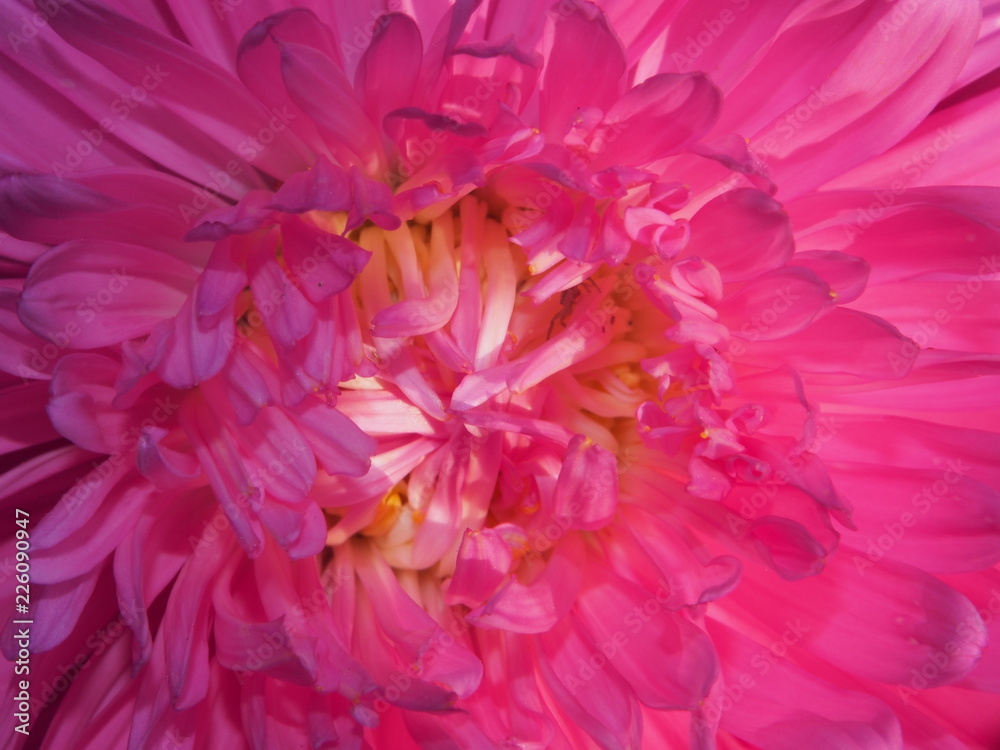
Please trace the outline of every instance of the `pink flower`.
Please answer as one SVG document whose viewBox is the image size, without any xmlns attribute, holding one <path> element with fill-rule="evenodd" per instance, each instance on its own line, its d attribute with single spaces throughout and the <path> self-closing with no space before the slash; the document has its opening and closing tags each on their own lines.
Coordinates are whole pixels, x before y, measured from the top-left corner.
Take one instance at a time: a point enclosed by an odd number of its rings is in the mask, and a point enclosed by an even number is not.
<svg viewBox="0 0 1000 750">
<path fill-rule="evenodd" d="M 1000 173 L 996 153 L 997 8 L 972 2 L 558 2 L 311 3 L 287 10 L 264 0 L 217 0 L 211 4 L 7 0 L 0 4 L 9 124 L 2 130 L 0 336 L 5 627 L 0 645 L 11 666 L 1 723 L 14 748 L 703 748 L 996 748 L 1000 685 L 1000 386 Z"/>
</svg>

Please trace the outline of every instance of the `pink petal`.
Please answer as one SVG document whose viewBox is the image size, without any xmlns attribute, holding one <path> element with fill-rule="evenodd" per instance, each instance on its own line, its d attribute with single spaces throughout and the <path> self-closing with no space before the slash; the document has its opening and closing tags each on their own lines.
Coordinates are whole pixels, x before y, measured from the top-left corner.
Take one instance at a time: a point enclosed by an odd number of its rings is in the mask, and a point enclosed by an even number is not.
<svg viewBox="0 0 1000 750">
<path fill-rule="evenodd" d="M 255 557 L 261 553 L 263 545 L 263 535 L 261 526 L 251 507 L 260 503 L 261 489 L 252 483 L 234 440 L 224 425 L 219 423 L 206 405 L 186 401 L 180 412 L 180 423 L 189 438 L 217 499 L 232 527 L 236 537 L 249 555 Z"/>
<path fill-rule="evenodd" d="M 468 614 L 466 619 L 480 627 L 494 628 L 520 633 L 545 633 L 568 612 L 577 595 L 582 573 L 581 566 L 584 553 L 582 543 L 575 534 L 569 534 L 562 538 L 541 573 L 529 583 L 522 583 L 515 578 L 489 601 Z"/>
<path fill-rule="evenodd" d="M 251 289 L 258 309 L 263 317 L 269 333 L 277 344 L 289 347 L 308 334 L 315 324 L 316 309 L 303 295 L 274 258 L 275 236 L 261 242 L 248 258 L 248 273 Z"/>
<path fill-rule="evenodd" d="M 66 579 L 50 585 L 41 584 L 31 591 L 31 608 L 30 613 L 35 621 L 30 630 L 32 654 L 40 654 L 53 649 L 69 637 L 87 605 L 100 577 L 101 569 L 97 568 L 77 577 Z M 12 610 L 0 633 L 3 640 L 3 655 L 12 663 L 18 656 L 14 635 L 24 625 L 14 625 L 13 620 L 23 618 Z"/>
<path fill-rule="evenodd" d="M 569 615 L 535 641 L 535 664 L 545 686 L 559 706 L 571 720 L 566 731 L 577 734 L 579 740 L 571 746 L 582 747 L 592 738 L 602 748 L 623 748 L 640 745 L 642 733 L 641 713 L 633 691 L 613 667 L 609 666 L 606 658 L 586 628 L 575 615 Z M 595 670 L 590 660 L 603 667 Z"/>
<path fill-rule="evenodd" d="M 265 190 L 252 190 L 243 195 L 235 206 L 228 206 L 207 212 L 199 220 L 195 227 L 186 233 L 185 239 L 189 241 L 216 241 L 224 239 L 230 235 L 252 232 L 273 221 L 274 213 L 268 209 L 272 194 Z"/>
<path fill-rule="evenodd" d="M 588 567 L 588 584 L 582 590 L 575 609 L 597 644 L 613 643 L 615 652 L 607 661 L 626 680 L 642 703 L 654 708 L 692 710 L 707 694 L 717 675 L 718 667 L 715 651 L 708 636 L 682 616 L 665 610 L 663 605 L 670 593 L 662 588 L 656 592 L 649 592 L 597 564 Z"/>
<path fill-rule="evenodd" d="M 52 17 L 51 26 L 70 44 L 125 79 L 142 85 L 144 97 L 159 106 L 143 106 L 136 100 L 127 105 L 121 96 L 113 99 L 111 111 L 119 121 L 114 123 L 115 135 L 185 174 L 195 185 L 209 183 L 226 195 L 237 196 L 247 189 L 259 186 L 259 179 L 249 160 L 245 158 L 247 134 L 268 130 L 274 141 L 267 149 L 255 150 L 254 157 L 262 168 L 280 176 L 300 164 L 292 146 L 281 133 L 285 128 L 279 119 L 270 129 L 268 112 L 229 74 L 190 51 L 191 47 L 164 34 L 160 34 L 104 7 L 80 5 Z M 108 118 L 108 103 L 94 119 Z M 231 171 L 223 171 L 219 165 L 235 164 Z"/>
<path fill-rule="evenodd" d="M 712 82 L 701 73 L 687 75 L 662 74 L 650 78 L 630 90 L 609 109 L 600 128 L 606 148 L 600 152 L 594 163 L 595 170 L 615 164 L 644 165 L 680 151 L 692 144 L 711 128 L 721 107 L 721 94 Z"/>
<path fill-rule="evenodd" d="M 326 156 L 321 154 L 312 169 L 294 174 L 275 192 L 269 206 L 275 210 L 293 213 L 302 213 L 313 210 L 318 210 L 338 212 L 350 210 L 352 205 L 351 184 L 348 171 L 339 166 L 332 164 Z"/>
<path fill-rule="evenodd" d="M 969 600 L 939 580 L 915 568 L 886 560 L 869 564 L 862 551 L 841 546 L 840 553 L 829 560 L 825 573 L 798 581 L 793 590 L 771 588 L 769 607 L 756 612 L 778 632 L 794 626 L 801 647 L 854 675 L 886 683 L 907 684 L 920 669 L 939 653 L 950 655 L 928 680 L 930 686 L 952 683 L 967 674 L 979 660 L 988 638 L 982 620 Z M 751 596 L 762 591 L 760 574 L 748 577 L 745 570 L 744 584 L 737 591 Z M 737 600 L 743 595 L 733 592 Z"/>
<path fill-rule="evenodd" d="M 825 282 L 836 295 L 835 300 L 836 304 L 846 304 L 855 300 L 865 291 L 870 270 L 870 266 L 863 258 L 836 251 L 815 250 L 798 252 L 791 258 L 790 265 L 808 269 Z"/>
<path fill-rule="evenodd" d="M 510 570 L 513 560 L 512 552 L 500 533 L 493 529 L 474 531 L 470 529 L 465 532 L 458 554 L 455 571 L 448 588 L 448 602 L 463 604 L 471 608 L 478 606 L 491 597 Z"/>
<path fill-rule="evenodd" d="M 565 13 L 560 11 L 556 17 L 552 47 L 547 56 L 542 88 L 540 123 L 543 131 L 552 138 L 561 139 L 570 129 L 579 110 L 588 107 L 595 107 L 606 113 L 619 96 L 625 67 L 625 58 L 620 42 L 609 26 L 606 17 L 599 7 L 589 2 L 581 2 Z M 588 85 L 582 89 L 576 83 L 582 80 L 588 81 Z"/>
<path fill-rule="evenodd" d="M 369 46 L 360 59 L 355 75 L 355 90 L 359 93 L 366 111 L 371 119 L 381 130 L 383 118 L 391 111 L 410 105 L 413 101 L 423 55 L 422 41 L 419 27 L 410 17 L 399 13 L 391 13 L 377 25 Z"/>
<path fill-rule="evenodd" d="M 762 363 L 785 362 L 803 372 L 814 373 L 838 373 L 870 379 L 896 379 L 904 377 L 911 368 L 919 350 L 913 342 L 880 318 L 844 308 L 837 308 L 802 331 L 771 342 L 755 342 L 744 345 L 748 357 Z"/>
<path fill-rule="evenodd" d="M 727 98 L 727 115 L 719 129 L 729 132 L 743 130 L 752 140 L 752 149 L 768 154 L 768 165 L 784 194 L 795 196 L 887 149 L 912 129 L 938 102 L 958 73 L 977 32 L 981 13 L 977 3 L 917 8 L 898 29 L 893 24 L 894 7 L 873 2 L 861 4 L 824 19 L 822 37 L 816 37 L 815 26 L 806 19 L 782 35 L 755 68 Z M 788 63 L 805 44 L 813 48 L 808 64 L 789 69 Z M 881 82 L 876 88 L 861 83 L 874 76 Z M 761 109 L 762 92 L 770 106 Z M 863 142 L 863 148 L 845 146 Z M 885 34 L 886 24 L 894 33 Z M 828 149 L 830 141 L 839 145 Z"/>
<path fill-rule="evenodd" d="M 730 627 L 711 621 L 709 630 L 723 657 L 724 683 L 703 709 L 708 718 L 721 716 L 722 728 L 747 742 L 776 750 L 794 750 L 804 745 L 831 750 L 850 747 L 871 750 L 895 750 L 903 746 L 899 723 L 889 706 L 871 695 L 841 688 L 801 669 L 782 656 L 788 651 L 789 640 L 794 645 L 800 635 L 795 630 L 787 630 L 782 634 L 785 639 L 763 644 L 756 643 Z"/>
<path fill-rule="evenodd" d="M 933 574 L 970 572 L 991 567 L 1000 560 L 1000 495 L 993 489 L 954 470 L 907 470 L 861 464 L 842 465 L 835 475 L 837 487 L 856 502 L 852 518 L 859 529 L 845 534 L 844 542 L 863 552 L 868 561 L 877 561 L 885 557 L 915 565 Z"/>
<path fill-rule="evenodd" d="M 594 531 L 607 525 L 614 515 L 618 500 L 618 475 L 615 456 L 607 450 L 581 435 L 576 435 L 570 442 L 555 486 L 553 514 L 556 519 L 572 528 Z"/>
<path fill-rule="evenodd" d="M 313 450 L 320 465 L 330 474 L 345 474 L 349 476 L 361 476 L 367 472 L 371 464 L 371 456 L 375 451 L 376 445 L 375 440 L 361 430 L 338 410 L 315 399 L 310 399 L 289 411 Z"/>
<path fill-rule="evenodd" d="M 282 75 L 290 97 L 316 125 L 325 142 L 341 163 L 361 166 L 367 173 L 377 173 L 382 160 L 375 127 L 357 101 L 352 87 L 343 72 L 331 58 L 316 48 L 295 42 L 284 42 L 280 47 Z M 338 101 L 338 107 L 319 106 L 321 102 Z"/>
<path fill-rule="evenodd" d="M 293 218 L 282 225 L 282 247 L 288 263 L 292 279 L 302 288 L 302 292 L 311 302 L 318 303 L 346 289 L 369 261 L 371 254 L 354 243 L 338 235 L 328 233 L 297 218 Z"/>
<path fill-rule="evenodd" d="M 113 344 L 147 334 L 156 322 L 170 318 L 179 310 L 195 280 L 195 272 L 190 266 L 165 254 L 143 247 L 110 242 L 79 241 L 64 244 L 49 252 L 32 267 L 18 308 L 20 317 L 27 327 L 41 336 L 66 336 L 72 348 L 85 349 Z"/>
<path fill-rule="evenodd" d="M 725 300 L 717 307 L 720 322 L 728 326 L 735 336 L 753 341 L 780 338 L 801 330 L 833 303 L 830 288 L 811 272 L 805 269 L 788 268 L 760 275 L 742 287 L 737 294 Z"/>
<path fill-rule="evenodd" d="M 683 257 L 697 257 L 710 262 L 716 267 L 725 281 L 741 281 L 749 279 L 762 272 L 782 267 L 792 255 L 794 248 L 790 223 L 781 205 L 762 192 L 751 189 L 735 189 L 720 195 L 701 208 L 690 221 L 691 239 L 683 253 Z"/>
</svg>

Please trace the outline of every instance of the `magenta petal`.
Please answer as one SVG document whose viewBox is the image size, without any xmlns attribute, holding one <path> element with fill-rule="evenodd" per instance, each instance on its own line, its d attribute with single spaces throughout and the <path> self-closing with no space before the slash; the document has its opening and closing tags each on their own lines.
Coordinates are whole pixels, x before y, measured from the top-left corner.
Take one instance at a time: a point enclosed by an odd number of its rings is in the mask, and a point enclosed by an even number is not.
<svg viewBox="0 0 1000 750">
<path fill-rule="evenodd" d="M 129 489 L 132 482 L 119 482 L 124 474 L 123 467 L 110 464 L 103 468 L 110 469 L 107 473 L 94 470 L 87 473 L 64 494 L 53 508 L 40 522 L 32 535 L 33 548 L 40 550 L 58 546 L 63 541 L 79 531 L 99 510 L 102 506 Z M 81 458 L 74 450 L 63 455 L 44 456 L 47 464 L 57 464 L 49 470 L 65 468 L 61 464 L 68 464 Z M 13 489 L 19 489 L 12 480 Z"/>
<path fill-rule="evenodd" d="M 742 281 L 752 278 L 762 272 L 778 268 L 785 264 L 792 255 L 794 248 L 790 223 L 780 204 L 762 192 L 751 189 L 735 189 L 715 198 L 699 210 L 691 220 L 691 240 L 682 254 L 686 257 L 699 257 L 712 263 L 726 281 Z"/>
<path fill-rule="evenodd" d="M 181 306 L 195 279 L 193 270 L 189 265 L 163 253 L 139 246 L 108 242 L 69 242 L 48 252 L 31 270 L 19 305 L 19 315 L 26 326 L 41 336 L 64 336 L 72 348 L 83 349 L 118 343 L 148 333 L 154 324 L 173 316 Z"/>
<path fill-rule="evenodd" d="M 630 90 L 610 108 L 601 126 L 607 146 L 599 155 L 594 164 L 595 168 L 622 163 L 643 165 L 679 151 L 691 145 L 711 128 L 721 107 L 721 93 L 707 77 L 700 73 L 688 75 L 661 74 L 650 78 Z"/>
<path fill-rule="evenodd" d="M 168 432 L 162 428 L 152 427 L 140 433 L 136 454 L 136 468 L 159 489 L 170 489 L 182 485 L 199 474 L 200 468 L 194 456 L 188 453 L 183 453 L 162 445 L 161 440 Z"/>
<path fill-rule="evenodd" d="M 785 580 L 793 581 L 810 576 L 820 574 L 824 568 L 828 552 L 806 528 L 797 521 L 775 516 L 764 516 L 756 520 L 746 533 L 761 553 L 763 561 Z"/>
<path fill-rule="evenodd" d="M 98 453 L 113 453 L 119 450 L 132 422 L 131 416 L 114 409 L 111 403 L 114 397 L 113 382 L 120 366 L 119 361 L 94 353 L 75 353 L 60 359 L 51 383 L 51 399 L 46 409 L 53 426 L 62 434 L 81 446 Z"/>
<path fill-rule="evenodd" d="M 446 649 L 429 648 L 431 642 L 439 637 L 440 627 L 402 589 L 383 560 L 375 561 L 368 552 L 362 560 L 357 572 L 373 608 L 374 619 L 387 640 L 395 646 L 399 658 L 407 669 L 413 664 L 414 681 L 448 691 L 455 695 L 465 697 L 477 687 L 482 679 L 483 667 L 479 659 L 459 642 Z M 419 707 L 420 690 L 414 690 L 396 699 L 404 706 Z"/>
<path fill-rule="evenodd" d="M 797 581 L 794 592 L 775 600 L 762 616 L 779 631 L 795 625 L 797 639 L 813 653 L 841 669 L 865 678 L 887 683 L 908 684 L 913 677 L 912 670 L 929 663 L 940 652 L 950 656 L 927 680 L 929 686 L 944 685 L 960 679 L 976 665 L 987 643 L 987 632 L 981 617 L 968 599 L 936 578 L 914 568 L 884 559 L 873 563 L 862 550 L 843 549 L 829 561 L 825 573 Z M 745 592 L 760 591 L 759 573 L 752 582 L 744 575 Z"/>
<path fill-rule="evenodd" d="M 192 405 L 187 401 L 180 413 L 181 423 L 191 440 L 195 452 L 219 503 L 233 529 L 236 537 L 250 556 L 255 557 L 260 554 L 264 543 L 261 524 L 255 517 L 251 506 L 260 501 L 261 489 L 252 483 L 233 439 L 224 426 L 215 422 L 215 418 L 204 405 Z"/>
<path fill-rule="evenodd" d="M 837 308 L 825 316 L 815 321 L 805 330 L 774 341 L 761 341 L 746 345 L 748 355 L 761 362 L 784 361 L 804 372 L 821 373 L 838 373 L 875 379 L 879 378 L 896 379 L 904 377 L 911 369 L 919 351 L 916 345 L 883 319 L 845 308 Z"/>
<path fill-rule="evenodd" d="M 37 552 L 33 557 L 33 575 L 39 584 L 58 583 L 75 578 L 85 571 L 100 571 L 100 566 L 121 542 L 136 521 L 149 499 L 152 487 L 148 486 L 130 487 L 118 494 L 114 502 L 104 502 L 98 510 L 78 531 L 61 540 L 59 544 Z"/>
<path fill-rule="evenodd" d="M 263 190 L 253 190 L 245 194 L 236 206 L 217 209 L 203 215 L 196 226 L 184 235 L 187 241 L 219 241 L 232 234 L 247 233 L 258 229 L 271 221 L 274 212 L 267 211 L 271 193 Z"/>
<path fill-rule="evenodd" d="M 423 55 L 421 34 L 418 25 L 408 16 L 398 13 L 391 13 L 377 26 L 369 46 L 360 59 L 355 75 L 355 89 L 362 96 L 363 105 L 372 121 L 381 126 L 384 117 L 391 111 L 410 105 L 413 101 Z"/>
<path fill-rule="evenodd" d="M 494 628 L 519 633 L 539 633 L 547 631 L 568 612 L 578 592 L 582 572 L 579 567 L 582 562 L 584 552 L 582 543 L 575 534 L 569 534 L 557 546 L 551 558 L 537 577 L 529 583 L 522 583 L 514 578 L 485 604 L 471 611 L 466 619 L 480 627 Z"/>
<path fill-rule="evenodd" d="M 375 127 L 359 104 L 345 75 L 331 58 L 316 48 L 293 42 L 286 42 L 280 46 L 282 75 L 291 98 L 314 122 L 330 149 L 341 158 L 342 163 L 356 164 L 371 172 L 377 170 L 382 160 Z M 319 102 L 338 101 L 338 107 L 320 106 Z"/>
<path fill-rule="evenodd" d="M 873 696 L 839 687 L 796 666 L 787 659 L 778 658 L 774 652 L 775 646 L 756 643 L 726 626 L 711 621 L 709 630 L 723 657 L 725 686 L 706 703 L 708 717 L 722 715 L 721 725 L 727 731 L 752 744 L 763 742 L 776 750 L 794 750 L 806 744 L 812 747 L 849 747 L 885 750 L 902 747 L 901 731 L 898 720 L 887 705 Z M 781 727 L 774 740 L 759 719 L 765 715 Z M 798 633 L 793 632 L 785 638 L 794 639 Z M 777 641 L 783 648 L 788 642 Z M 732 695 L 741 696 L 735 702 Z M 720 710 L 725 705 L 729 710 Z"/>
<path fill-rule="evenodd" d="M 641 702 L 653 708 L 691 710 L 706 696 L 718 673 L 718 661 L 710 639 L 704 632 L 682 616 L 662 609 L 670 592 L 668 587 L 649 592 L 599 566 L 588 566 L 589 584 L 582 589 L 577 608 L 581 620 L 590 631 L 596 644 L 614 643 L 617 647 L 609 662 L 630 685 Z"/>
<path fill-rule="evenodd" d="M 862 258 L 836 251 L 815 251 L 798 252 L 791 258 L 791 265 L 809 269 L 827 284 L 836 295 L 834 299 L 837 304 L 846 304 L 855 300 L 863 293 L 867 285 L 870 268 L 869 264 Z"/>
<path fill-rule="evenodd" d="M 215 314 L 201 316 L 196 311 L 195 295 L 187 299 L 174 319 L 162 322 L 156 326 L 142 348 L 148 368 L 159 373 L 165 382 L 175 387 L 183 388 L 198 384 L 217 374 L 226 361 L 235 338 L 234 300 Z"/>
<path fill-rule="evenodd" d="M 290 347 L 309 333 L 315 323 L 316 309 L 286 274 L 274 257 L 274 236 L 261 242 L 250 255 L 248 261 L 248 272 L 251 290 L 269 333 L 279 344 Z"/>
<path fill-rule="evenodd" d="M 308 145 L 312 153 L 319 155 L 327 151 L 316 126 L 290 96 L 282 75 L 281 46 L 284 42 L 291 41 L 307 44 L 334 58 L 339 58 L 332 30 L 321 21 L 312 10 L 297 7 L 286 9 L 274 8 L 275 13 L 261 21 L 259 16 L 248 17 L 246 26 L 233 31 L 243 35 L 235 54 L 236 69 L 242 83 L 272 112 L 280 116 L 279 120 Z"/>
<path fill-rule="evenodd" d="M 768 112 L 775 118 L 758 132 L 745 134 L 752 138 L 752 148 L 768 153 L 772 175 L 785 196 L 794 196 L 811 189 L 893 145 L 931 111 L 954 80 L 979 28 L 981 13 L 978 3 L 920 7 L 905 18 L 906 34 L 884 34 L 897 21 L 894 7 L 866 3 L 840 13 L 822 43 L 826 52 L 816 54 L 814 65 L 789 75 L 786 55 L 801 45 L 814 43 L 815 35 L 806 23 L 780 39 L 770 50 L 770 58 L 757 67 L 765 75 L 748 77 L 741 82 L 740 109 L 745 105 L 747 95 L 758 101 L 763 91 L 769 92 L 768 100 L 782 103 Z M 828 113 L 829 117 L 812 117 L 818 110 Z M 801 120 L 794 112 L 811 112 Z M 878 87 L 862 83 L 878 79 Z M 857 96 L 860 86 L 867 94 Z"/>
<path fill-rule="evenodd" d="M 48 378 L 62 348 L 69 343 L 68 334 L 64 337 L 55 336 L 52 341 L 41 337 L 28 329 L 18 316 L 18 307 L 21 295 L 18 288 L 0 288 L 0 367 L 4 372 L 15 373 L 21 377 Z"/>
<path fill-rule="evenodd" d="M 830 288 L 811 272 L 805 269 L 788 268 L 760 275 L 742 287 L 736 295 L 723 301 L 717 308 L 719 320 L 730 328 L 734 335 L 754 341 L 781 338 L 802 329 L 834 302 Z"/>
<path fill-rule="evenodd" d="M 615 512 L 618 500 L 618 476 L 615 457 L 610 452 L 581 435 L 575 435 L 569 444 L 563 465 L 559 473 L 554 492 L 554 516 L 562 523 L 584 530 L 596 530 L 609 523 Z"/>
<path fill-rule="evenodd" d="M 513 560 L 510 548 L 500 533 L 493 529 L 484 529 L 480 531 L 466 530 L 459 548 L 456 568 L 448 588 L 448 597 L 450 601 L 472 607 L 476 607 L 491 597 L 501 583 L 509 573 Z"/>
<path fill-rule="evenodd" d="M 209 676 L 209 658 L 208 635 L 211 622 L 211 588 L 218 574 L 219 565 L 229 551 L 227 543 L 217 543 L 199 545 L 192 557 L 180 571 L 175 585 L 185 594 L 181 597 L 171 597 L 163 617 L 163 632 L 172 636 L 166 639 L 168 685 L 173 704 L 179 708 L 188 708 L 202 700 L 207 695 Z"/>
<path fill-rule="evenodd" d="M 921 567 L 931 573 L 940 574 L 968 572 L 989 568 L 1000 561 L 1000 493 L 983 483 L 963 476 L 951 468 L 943 472 L 932 470 L 909 470 L 858 464 L 844 464 L 835 474 L 836 485 L 854 502 L 855 510 L 852 517 L 858 529 L 845 534 L 845 543 L 864 552 L 868 559 L 885 557 Z M 873 496 L 880 498 L 878 504 L 866 501 Z"/>
<path fill-rule="evenodd" d="M 14 237 L 55 245 L 66 241 L 86 239 L 109 240 L 146 245 L 159 249 L 183 253 L 181 237 L 188 228 L 187 216 L 176 208 L 191 200 L 189 184 L 174 177 L 151 171 L 132 168 L 117 168 L 82 174 L 75 178 L 28 174 L 9 174 L 0 179 L 0 225 Z M 210 204 L 215 205 L 220 202 L 215 198 Z"/>
<path fill-rule="evenodd" d="M 292 218 L 282 226 L 283 250 L 287 258 L 292 277 L 302 289 L 302 293 L 312 302 L 318 303 L 346 289 L 366 265 L 371 253 L 343 237 L 325 232 L 297 218 Z"/>
<path fill-rule="evenodd" d="M 347 211 L 352 207 L 351 184 L 348 172 L 340 166 L 335 165 L 324 155 L 320 155 L 312 169 L 297 173 L 288 180 L 274 193 L 269 206 L 275 210 L 293 213 L 303 213 L 311 210 L 338 211 Z"/>
<path fill-rule="evenodd" d="M 573 119 L 581 108 L 593 106 L 606 113 L 620 94 L 625 65 L 624 53 L 620 42 L 609 26 L 603 11 L 591 2 L 581 2 L 573 5 L 569 13 L 557 11 L 553 43 L 547 59 L 543 80 L 541 122 L 542 130 L 552 138 L 560 139 L 571 129 Z M 581 89 L 576 83 L 585 79 L 589 84 Z"/>
<path fill-rule="evenodd" d="M 583 730 L 575 747 L 585 746 L 588 739 L 582 733 L 594 738 L 602 748 L 625 748 L 639 745 L 642 732 L 642 715 L 634 693 L 614 668 L 587 670 L 588 662 L 600 649 L 586 628 L 575 615 L 570 615 L 535 641 L 536 664 L 546 687 L 573 723 L 569 730 Z"/>
<path fill-rule="evenodd" d="M 399 228 L 401 221 L 395 214 L 392 204 L 393 200 L 393 195 L 391 187 L 382 182 L 369 179 L 356 167 L 352 167 L 350 173 L 354 202 L 348 218 L 347 231 L 362 225 L 366 219 L 370 219 L 376 226 L 389 231 Z"/>
<path fill-rule="evenodd" d="M 217 314 L 228 307 L 239 292 L 247 286 L 247 275 L 243 268 L 233 260 L 232 245 L 224 240 L 215 246 L 195 290 L 196 303 L 195 312 L 200 317 L 207 317 Z"/>
<path fill-rule="evenodd" d="M 227 195 L 239 195 L 244 189 L 257 187 L 257 175 L 247 156 L 247 134 L 268 130 L 274 141 L 268 149 L 258 149 L 254 156 L 260 167 L 279 175 L 297 161 L 294 148 L 277 127 L 269 128 L 270 113 L 227 72 L 191 51 L 190 46 L 101 6 L 77 4 L 51 17 L 51 26 L 71 45 L 112 71 L 145 89 L 143 94 L 159 106 L 132 108 L 120 97 L 105 105 L 95 121 L 114 113 L 119 121 L 114 124 L 115 135 L 180 170 L 195 184 L 202 184 L 223 165 L 234 163 L 237 167 L 215 183 Z"/>
<path fill-rule="evenodd" d="M 309 399 L 290 412 L 315 453 L 317 460 L 328 473 L 361 476 L 367 472 L 371 464 L 371 456 L 375 451 L 375 440 L 361 430 L 339 411 L 314 399 Z"/>
<path fill-rule="evenodd" d="M 228 611 L 226 607 L 216 609 L 214 624 L 214 636 L 219 648 L 219 661 L 228 668 L 238 672 L 266 674 L 292 684 L 309 685 L 314 681 L 314 666 L 303 662 L 302 658 L 295 650 L 288 626 L 280 621 L 249 623 L 240 619 L 236 613 Z"/>
<path fill-rule="evenodd" d="M 57 439 L 59 434 L 48 421 L 34 418 L 44 410 L 49 394 L 45 381 L 36 381 L 0 390 L 0 455 L 5 455 L 27 447 L 38 445 Z"/>
</svg>

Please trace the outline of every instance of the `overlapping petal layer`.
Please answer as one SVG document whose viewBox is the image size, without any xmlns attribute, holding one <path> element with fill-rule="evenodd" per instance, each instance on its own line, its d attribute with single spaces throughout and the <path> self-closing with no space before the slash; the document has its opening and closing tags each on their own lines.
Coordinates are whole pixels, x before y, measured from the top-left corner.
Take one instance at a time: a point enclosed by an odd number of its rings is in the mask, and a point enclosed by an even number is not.
<svg viewBox="0 0 1000 750">
<path fill-rule="evenodd" d="M 0 138 L 0 281 L 2 506 L 31 516 L 31 739 L 8 711 L 0 721 L 17 748 L 640 748 L 992 748 L 998 729 L 962 710 L 997 711 L 1000 532 L 998 181 L 988 148 L 997 64 L 992 10 L 973 2 L 563 2 L 551 7 L 517 0 L 338 4 L 223 0 L 210 4 L 10 0 L 1 5 L 3 82 L 17 112 Z M 8 527 L 0 554 L 17 572 L 17 526 Z M 8 611 L 0 648 L 15 661 L 15 612 Z"/>
</svg>

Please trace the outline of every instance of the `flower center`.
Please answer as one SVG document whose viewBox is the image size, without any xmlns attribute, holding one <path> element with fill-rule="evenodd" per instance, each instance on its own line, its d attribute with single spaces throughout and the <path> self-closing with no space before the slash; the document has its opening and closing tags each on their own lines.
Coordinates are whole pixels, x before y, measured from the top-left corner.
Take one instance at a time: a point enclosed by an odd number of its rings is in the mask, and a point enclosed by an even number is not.
<svg viewBox="0 0 1000 750">
<path fill-rule="evenodd" d="M 656 396 L 657 380 L 643 369 L 641 362 L 664 355 L 673 345 L 662 336 L 672 321 L 647 300 L 630 266 L 592 268 L 541 251 L 529 258 L 490 201 L 469 195 L 452 208 L 416 219 L 392 231 L 368 225 L 348 236 L 373 255 L 351 289 L 376 367 L 372 373 L 343 383 L 338 407 L 364 430 L 380 439 L 371 474 L 364 482 L 338 477 L 326 483 L 320 498 L 331 523 L 327 544 L 335 546 L 358 534 L 373 540 L 393 567 L 419 570 L 439 565 L 448 573 L 465 530 L 513 523 L 530 541 L 534 524 L 552 518 L 556 480 L 579 451 L 588 455 L 585 464 L 610 467 L 612 483 L 631 463 L 639 441 L 636 414 L 643 403 Z M 607 503 L 608 497 L 580 497 L 578 505 Z"/>
</svg>

